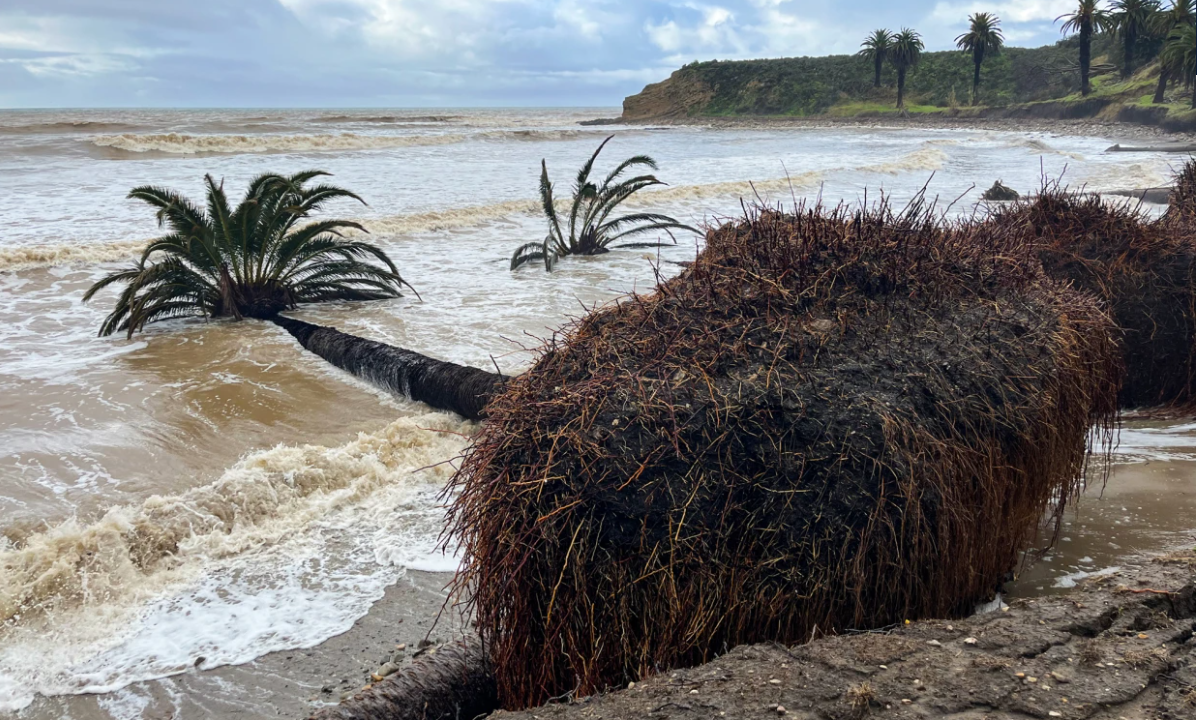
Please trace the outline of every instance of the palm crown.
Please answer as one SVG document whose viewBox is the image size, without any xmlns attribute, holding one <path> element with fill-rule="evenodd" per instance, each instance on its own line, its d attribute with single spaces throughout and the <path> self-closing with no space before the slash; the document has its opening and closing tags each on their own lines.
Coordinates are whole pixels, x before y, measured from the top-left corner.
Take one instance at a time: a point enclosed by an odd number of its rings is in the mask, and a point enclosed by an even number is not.
<svg viewBox="0 0 1197 720">
<path fill-rule="evenodd" d="M 651 174 L 642 174 L 620 179 L 628 170 L 640 167 L 657 170 L 655 159 L 645 155 L 635 155 L 623 161 L 598 185 L 590 179 L 594 164 L 604 147 L 615 136 L 608 136 L 578 172 L 573 190 L 573 196 L 567 218 L 558 216 L 546 162 L 542 160 L 540 195 L 543 212 L 549 223 L 549 232 L 544 241 L 528 243 L 519 247 L 513 255 L 510 266 L 512 270 L 528 262 L 543 260 L 546 270 L 551 270 L 557 258 L 569 255 L 595 255 L 607 252 L 614 241 L 656 230 L 697 230 L 663 214 L 643 212 L 611 217 L 617 207 L 637 192 L 646 188 L 665 184 Z M 615 247 L 641 247 L 661 245 L 657 242 L 644 243 L 625 243 Z"/>
<path fill-rule="evenodd" d="M 1156 13 L 1150 20 L 1149 24 L 1152 32 L 1158 36 L 1166 38 L 1171 34 L 1174 29 L 1189 25 L 1194 25 L 1196 14 L 1195 7 L 1197 0 L 1173 0 L 1172 4 L 1168 9 Z"/>
<path fill-rule="evenodd" d="M 1161 53 L 1160 58 L 1161 62 L 1171 77 L 1186 79 L 1186 85 L 1191 87 L 1197 74 L 1197 29 L 1192 23 L 1174 27 L 1167 39 L 1167 43 Z"/>
<path fill-rule="evenodd" d="M 887 29 L 876 29 L 861 44 L 861 49 L 857 54 L 873 62 L 874 66 L 874 87 L 879 87 L 881 68 L 886 58 L 894 35 Z"/>
<path fill-rule="evenodd" d="M 867 37 L 861 44 L 861 49 L 857 54 L 870 60 L 880 57 L 884 59 L 886 53 L 890 46 L 893 35 L 888 29 L 877 29 Z"/>
<path fill-rule="evenodd" d="M 970 52 L 982 59 L 988 54 L 1000 51 L 1004 44 L 1004 37 L 1000 27 L 1000 22 L 998 18 L 990 13 L 978 12 L 970 17 L 970 30 L 956 38 L 956 44 L 959 49 Z"/>
<path fill-rule="evenodd" d="M 1135 45 L 1139 35 L 1150 31 L 1153 20 L 1159 10 L 1159 3 L 1155 0 L 1114 0 L 1111 4 L 1111 21 L 1122 39 L 1124 59 L 1122 73 L 1124 77 L 1129 77 L 1134 69 L 1134 57 Z"/>
<path fill-rule="evenodd" d="M 919 33 L 908 28 L 904 28 L 894 36 L 889 51 L 890 60 L 897 68 L 904 69 L 912 67 L 918 64 L 924 49 L 924 44 Z"/>
<path fill-rule="evenodd" d="M 1060 30 L 1064 34 L 1110 30 L 1112 22 L 1109 13 L 1098 6 L 1098 0 L 1079 0 L 1076 11 L 1056 17 L 1056 21 L 1065 20 Z"/>
<path fill-rule="evenodd" d="M 331 199 L 348 198 L 364 202 L 356 194 L 329 184 L 306 185 L 310 180 L 329 173 L 308 170 L 288 177 L 267 173 L 252 180 L 240 205 L 231 209 L 222 184 L 205 175 L 207 202 L 204 210 L 172 190 L 149 186 L 134 188 L 129 195 L 156 207 L 159 224 L 167 226 L 170 232 L 150 242 L 135 265 L 107 276 L 88 289 L 84 302 L 109 285 L 125 284 L 115 306 L 100 328 L 101 336 L 124 330 L 130 337 L 152 321 L 187 316 L 268 318 L 300 303 L 340 300 L 372 300 L 399 296 L 405 282 L 388 256 L 372 244 L 343 236 L 343 229 L 366 230 L 358 223 L 345 220 L 304 221 Z"/>
</svg>

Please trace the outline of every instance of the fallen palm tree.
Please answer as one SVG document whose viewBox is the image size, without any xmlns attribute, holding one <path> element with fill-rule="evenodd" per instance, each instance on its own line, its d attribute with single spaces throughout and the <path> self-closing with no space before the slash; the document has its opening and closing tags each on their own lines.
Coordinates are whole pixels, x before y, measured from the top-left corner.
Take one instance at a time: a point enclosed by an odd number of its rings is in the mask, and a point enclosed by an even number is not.
<svg viewBox="0 0 1197 720">
<path fill-rule="evenodd" d="M 1192 163 L 1179 176 L 1167 215 L 1162 221 L 1151 222 L 1136 205 L 1128 202 L 1111 204 L 1090 193 L 1069 190 L 1058 183 L 1047 183 L 1037 195 L 995 212 L 991 222 L 1002 224 L 1027 223 L 1047 274 L 1096 295 L 1106 303 L 1121 332 L 1122 357 L 1127 371 L 1119 402 L 1126 408 L 1171 404 L 1188 407 L 1194 403 L 1194 265 L 1195 259 Z"/>
<path fill-rule="evenodd" d="M 431 358 L 415 352 L 341 332 L 335 328 L 316 325 L 277 315 L 270 319 L 290 333 L 303 347 L 342 369 L 381 388 L 440 409 L 449 410 L 472 420 L 481 420 L 490 397 L 503 386 L 505 378 L 498 374 Z"/>
<path fill-rule="evenodd" d="M 451 533 L 465 554 L 453 595 L 471 611 L 495 669 L 499 700 L 507 708 L 532 706 L 566 693 L 589 694 L 666 668 L 694 664 L 735 645 L 769 640 L 790 643 L 847 628 L 882 627 L 911 617 L 959 615 L 989 596 L 1035 537 L 1045 513 L 1057 520 L 1081 486 L 1090 427 L 1111 430 L 1120 375 L 1112 325 L 1094 297 L 1048 279 L 1018 224 L 944 225 L 918 202 L 908 209 L 763 211 L 712 232 L 694 265 L 647 297 L 633 297 L 579 321 L 522 376 L 512 379 L 487 407 L 487 421 L 452 485 Z"/>
</svg>

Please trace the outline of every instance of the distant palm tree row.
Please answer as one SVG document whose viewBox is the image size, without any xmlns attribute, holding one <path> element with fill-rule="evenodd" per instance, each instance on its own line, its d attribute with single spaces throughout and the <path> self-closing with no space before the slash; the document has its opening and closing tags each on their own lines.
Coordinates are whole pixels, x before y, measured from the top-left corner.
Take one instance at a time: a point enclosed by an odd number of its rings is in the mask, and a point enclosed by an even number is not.
<svg viewBox="0 0 1197 720">
<path fill-rule="evenodd" d="M 1162 103 L 1167 84 L 1183 80 L 1187 89 L 1193 87 L 1195 74 L 1194 55 L 1195 0 L 1172 0 L 1172 5 L 1166 9 L 1156 0 L 1113 0 L 1107 8 L 1100 7 L 1097 0 L 1079 0 L 1075 10 L 1056 19 L 1064 21 L 1061 29 L 1064 34 L 1077 34 L 1079 42 L 1080 89 L 1083 96 L 1089 95 L 1092 88 L 1090 79 L 1092 38 L 1099 33 L 1113 34 L 1121 41 L 1123 50 L 1122 77 L 1127 79 L 1134 73 L 1138 42 L 1145 37 L 1163 38 L 1166 44 L 1160 54 L 1160 75 L 1154 99 L 1154 103 Z M 897 108 L 905 113 L 905 84 L 907 71 L 918 64 L 924 45 L 919 34 L 906 27 L 896 34 L 883 28 L 875 30 L 866 37 L 858 54 L 873 63 L 875 89 L 880 87 L 883 66 L 888 61 L 897 71 Z M 986 58 L 998 54 L 1005 43 L 998 16 L 985 12 L 976 12 L 969 17 L 969 30 L 956 38 L 956 47 L 972 56 L 974 71 L 970 102 L 976 105 L 981 78 L 981 68 Z"/>
</svg>

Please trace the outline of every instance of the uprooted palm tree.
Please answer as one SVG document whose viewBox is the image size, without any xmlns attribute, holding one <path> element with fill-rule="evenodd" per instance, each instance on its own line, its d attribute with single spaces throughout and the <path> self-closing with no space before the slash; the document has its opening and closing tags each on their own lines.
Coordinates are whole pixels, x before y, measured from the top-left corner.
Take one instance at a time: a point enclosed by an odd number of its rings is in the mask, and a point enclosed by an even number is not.
<svg viewBox="0 0 1197 720">
<path fill-rule="evenodd" d="M 1098 32 L 1102 32 L 1110 28 L 1111 22 L 1109 14 L 1097 5 L 1097 0 L 1078 0 L 1077 8 L 1073 12 L 1057 17 L 1056 21 L 1064 20 L 1061 30 L 1062 34 L 1077 33 L 1079 42 L 1079 65 L 1082 96 L 1088 96 L 1091 91 L 1090 75 L 1091 61 L 1091 46 L 1093 35 Z"/>
<path fill-rule="evenodd" d="M 1154 35 L 1165 38 L 1168 45 L 1172 43 L 1183 34 L 1184 27 L 1193 27 L 1197 18 L 1197 0 L 1173 0 L 1172 5 L 1166 10 L 1159 12 L 1151 19 L 1150 29 Z M 1182 79 L 1191 82 L 1191 75 L 1186 74 L 1182 63 L 1166 62 L 1161 51 L 1159 76 L 1152 104 L 1163 104 L 1167 83 Z"/>
<path fill-rule="evenodd" d="M 887 29 L 877 29 L 861 43 L 861 50 L 856 54 L 871 61 L 874 67 L 874 88 L 879 88 L 881 83 L 881 72 L 893 39 L 893 34 Z"/>
<path fill-rule="evenodd" d="M 654 247 L 666 244 L 661 242 L 625 243 L 614 245 L 616 241 L 655 231 L 664 231 L 672 237 L 672 230 L 699 231 L 669 216 L 657 213 L 641 212 L 612 217 L 619 205 L 644 188 L 665 184 L 651 174 L 643 174 L 623 179 L 624 172 L 636 168 L 658 169 L 655 160 L 647 155 L 635 155 L 623 161 L 598 185 L 589 178 L 594 164 L 605 145 L 615 136 L 608 136 L 579 171 L 573 190 L 573 197 L 566 219 L 558 215 L 546 162 L 542 160 L 540 195 L 543 211 L 549 223 L 549 233 L 544 241 L 521 245 L 513 255 L 510 266 L 513 271 L 527 262 L 542 261 L 546 270 L 551 270 L 557 259 L 570 255 L 596 255 L 608 252 L 611 248 Z"/>
<path fill-rule="evenodd" d="M 971 104 L 976 105 L 980 78 L 981 67 L 987 55 L 999 53 L 1004 44 L 1004 37 L 1000 27 L 1000 19 L 989 13 L 977 12 L 970 17 L 970 30 L 956 38 L 956 44 L 959 49 L 972 54 L 974 69 Z"/>
<path fill-rule="evenodd" d="M 897 108 L 905 115 L 904 93 L 907 71 L 919 63 L 924 47 L 920 34 L 909 28 L 904 28 L 894 36 L 888 56 L 890 61 L 897 70 L 898 75 L 897 86 Z"/>
<path fill-rule="evenodd" d="M 359 301 L 399 297 L 406 284 L 388 255 L 373 244 L 344 235 L 344 230 L 366 231 L 356 222 L 334 219 L 310 221 L 311 216 L 332 199 L 363 200 L 350 191 L 328 184 L 307 185 L 325 172 L 308 171 L 289 176 L 263 174 L 252 181 L 239 205 L 231 207 L 221 183 L 206 175 L 206 209 L 171 190 L 149 186 L 137 187 L 128 195 L 156 207 L 159 222 L 170 232 L 150 242 L 137 262 L 98 281 L 84 295 L 85 302 L 110 285 L 124 285 L 114 308 L 101 325 L 100 336 L 123 331 L 130 337 L 151 322 L 183 317 L 270 319 L 285 328 L 306 347 L 336 365 L 410 397 L 473 418 L 482 410 L 476 396 L 498 381 L 498 376 L 427 357 L 278 315 L 301 304 L 340 300 Z"/>
</svg>

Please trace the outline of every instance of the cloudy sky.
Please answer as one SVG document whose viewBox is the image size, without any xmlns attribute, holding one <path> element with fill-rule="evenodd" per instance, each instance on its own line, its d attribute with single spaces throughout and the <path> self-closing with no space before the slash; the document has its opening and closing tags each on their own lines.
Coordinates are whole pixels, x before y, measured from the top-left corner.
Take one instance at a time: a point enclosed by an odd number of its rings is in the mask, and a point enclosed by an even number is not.
<svg viewBox="0 0 1197 720">
<path fill-rule="evenodd" d="M 871 28 L 909 25 L 922 32 L 930 50 L 950 48 L 970 12 L 984 10 L 1000 14 L 1009 44 L 1034 46 L 1060 38 L 1051 20 L 1075 3 L 1071 0 L 424 0 L 4 0 L 0 5 L 0 107 L 222 107 L 611 106 L 688 61 L 845 53 L 856 51 L 860 40 Z"/>
</svg>

